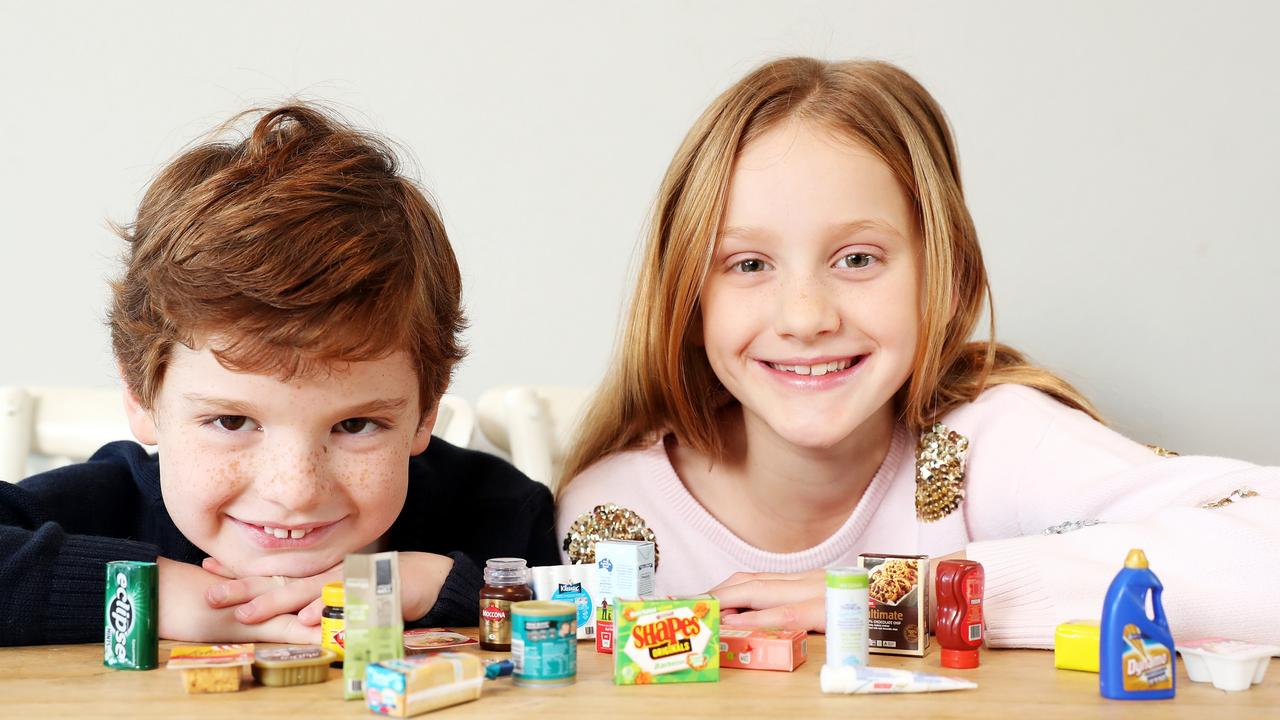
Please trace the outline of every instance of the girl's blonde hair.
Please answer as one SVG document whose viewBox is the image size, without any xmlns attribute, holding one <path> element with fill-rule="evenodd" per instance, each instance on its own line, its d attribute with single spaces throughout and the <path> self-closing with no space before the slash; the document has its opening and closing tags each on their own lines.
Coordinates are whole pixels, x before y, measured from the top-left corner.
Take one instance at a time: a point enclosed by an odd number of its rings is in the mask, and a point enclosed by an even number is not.
<svg viewBox="0 0 1280 720">
<path fill-rule="evenodd" d="M 1027 384 L 1097 418 L 1091 404 L 1065 380 L 1029 364 L 1019 352 L 994 341 L 994 312 L 990 313 L 989 340 L 968 342 L 990 293 L 977 236 L 963 197 L 955 146 L 941 108 L 916 80 L 897 66 L 877 61 L 826 62 L 800 57 L 777 60 L 760 67 L 720 95 L 697 121 L 674 156 L 661 185 L 618 359 L 584 414 L 577 439 L 566 458 L 561 492 L 571 479 L 607 455 L 653 441 L 656 432 L 672 432 L 682 442 L 714 457 L 721 452 L 716 415 L 731 399 L 712 371 L 704 353 L 689 335 L 698 331 L 699 296 L 710 265 L 736 156 L 748 143 L 787 119 L 814 122 L 875 152 L 893 171 L 913 203 L 923 242 L 923 295 L 920 332 L 911 378 L 895 398 L 899 417 L 913 432 L 928 426 L 950 410 L 977 397 L 988 386 L 1007 383 Z"/>
</svg>

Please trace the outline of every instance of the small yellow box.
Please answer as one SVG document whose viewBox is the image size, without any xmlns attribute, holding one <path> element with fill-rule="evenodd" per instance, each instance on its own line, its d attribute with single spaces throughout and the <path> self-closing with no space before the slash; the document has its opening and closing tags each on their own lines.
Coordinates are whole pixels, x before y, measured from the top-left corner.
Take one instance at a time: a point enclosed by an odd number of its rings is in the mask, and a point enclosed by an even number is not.
<svg viewBox="0 0 1280 720">
<path fill-rule="evenodd" d="M 1100 652 L 1100 622 L 1093 620 L 1074 620 L 1058 625 L 1055 632 L 1054 655 L 1054 664 L 1056 668 L 1097 673 L 1099 672 Z"/>
</svg>

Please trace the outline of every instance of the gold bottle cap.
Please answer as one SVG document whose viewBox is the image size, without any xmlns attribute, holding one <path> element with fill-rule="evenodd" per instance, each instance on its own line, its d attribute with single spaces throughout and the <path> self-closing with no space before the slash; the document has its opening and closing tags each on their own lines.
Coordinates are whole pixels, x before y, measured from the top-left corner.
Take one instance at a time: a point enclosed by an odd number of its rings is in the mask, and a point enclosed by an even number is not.
<svg viewBox="0 0 1280 720">
<path fill-rule="evenodd" d="M 1130 550 L 1124 564 L 1125 568 L 1138 569 L 1146 569 L 1149 567 L 1147 559 L 1143 550 L 1134 548 Z"/>
</svg>

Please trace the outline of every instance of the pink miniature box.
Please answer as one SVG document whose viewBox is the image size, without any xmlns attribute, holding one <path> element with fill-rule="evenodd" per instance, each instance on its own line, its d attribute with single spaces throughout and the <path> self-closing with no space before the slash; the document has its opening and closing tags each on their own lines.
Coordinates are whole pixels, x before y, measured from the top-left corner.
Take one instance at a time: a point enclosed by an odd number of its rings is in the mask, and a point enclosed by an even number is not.
<svg viewBox="0 0 1280 720">
<path fill-rule="evenodd" d="M 768 629 L 729 629 L 722 626 L 720 634 L 720 667 L 728 668 L 786 671 L 791 672 L 807 660 L 807 632 L 800 630 Z"/>
</svg>

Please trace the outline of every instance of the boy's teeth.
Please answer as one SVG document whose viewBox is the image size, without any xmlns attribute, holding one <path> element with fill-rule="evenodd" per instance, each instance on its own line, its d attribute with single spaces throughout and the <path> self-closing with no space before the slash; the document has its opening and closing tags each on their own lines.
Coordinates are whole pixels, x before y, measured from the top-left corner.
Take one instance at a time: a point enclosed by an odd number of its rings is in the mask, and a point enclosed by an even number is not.
<svg viewBox="0 0 1280 720">
<path fill-rule="evenodd" d="M 264 534 L 271 535 L 279 539 L 299 539 L 305 536 L 310 531 L 303 529 L 296 529 L 290 530 L 282 528 L 275 528 L 264 525 L 263 530 Z"/>
</svg>

